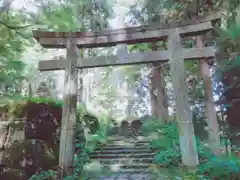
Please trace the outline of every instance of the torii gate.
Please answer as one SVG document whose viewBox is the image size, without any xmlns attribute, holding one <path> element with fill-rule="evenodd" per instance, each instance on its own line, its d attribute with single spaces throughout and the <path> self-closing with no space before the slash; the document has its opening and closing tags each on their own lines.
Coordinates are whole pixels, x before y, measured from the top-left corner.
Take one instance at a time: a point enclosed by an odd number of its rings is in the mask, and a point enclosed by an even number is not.
<svg viewBox="0 0 240 180">
<path fill-rule="evenodd" d="M 74 147 L 74 140 L 76 124 L 77 85 L 77 69 L 90 68 L 97 67 L 125 65 L 158 62 L 164 62 L 169 61 L 173 83 L 174 92 L 176 96 L 176 111 L 179 128 L 180 141 L 182 160 L 185 165 L 190 166 L 195 166 L 199 163 L 198 158 L 190 108 L 187 92 L 188 91 L 185 77 L 184 60 L 211 58 L 215 57 L 215 47 L 204 47 L 198 42 L 199 48 L 191 48 L 183 49 L 181 46 L 180 36 L 198 36 L 212 30 L 213 28 L 212 22 L 220 19 L 220 12 L 202 17 L 193 21 L 186 21 L 170 24 L 163 24 L 152 26 L 143 26 L 128 28 L 113 30 L 105 30 L 102 32 L 53 32 L 33 31 L 33 36 L 44 48 L 67 48 L 67 60 L 64 59 L 39 61 L 39 71 L 61 70 L 65 68 L 65 80 L 64 103 L 62 121 L 59 161 L 59 165 L 64 175 L 70 175 L 72 170 L 70 167 L 73 163 Z M 84 48 L 105 47 L 114 46 L 121 43 L 132 44 L 147 42 L 152 42 L 167 39 L 168 45 L 168 50 L 162 51 L 144 52 L 132 53 L 128 54 L 127 61 L 123 62 L 116 56 L 105 56 L 91 57 L 79 59 L 78 48 Z M 209 134 L 217 150 L 221 144 L 216 136 L 218 130 L 217 121 L 215 117 L 211 117 L 211 112 L 214 112 L 214 105 L 211 104 L 212 99 L 211 94 L 207 96 L 208 105 L 207 112 L 209 120 L 208 126 L 212 130 Z M 205 76 L 205 81 L 211 81 L 211 77 Z"/>
</svg>

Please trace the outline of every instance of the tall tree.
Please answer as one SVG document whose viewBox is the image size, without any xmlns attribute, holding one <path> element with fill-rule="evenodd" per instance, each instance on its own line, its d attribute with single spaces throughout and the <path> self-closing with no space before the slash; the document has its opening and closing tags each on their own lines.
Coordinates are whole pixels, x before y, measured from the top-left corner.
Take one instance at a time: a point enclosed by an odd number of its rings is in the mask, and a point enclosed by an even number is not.
<svg viewBox="0 0 240 180">
<path fill-rule="evenodd" d="M 25 64 L 21 60 L 21 55 L 25 48 L 27 47 L 28 43 L 27 39 L 24 37 L 26 32 L 30 25 L 26 23 L 26 16 L 20 11 L 14 10 L 11 6 L 13 1 L 4 0 L 0 7 L 0 21 L 1 41 L 0 39 L 1 46 L 0 59 L 1 57 L 0 66 L 0 79 L 1 83 L 0 90 L 2 95 L 7 99 L 10 97 L 17 96 L 21 95 L 22 88 L 21 85 L 23 81 L 26 77 L 25 78 L 24 70 Z"/>
<path fill-rule="evenodd" d="M 163 122 L 169 121 L 168 120 L 168 114 L 169 116 L 168 107 L 168 99 L 166 93 L 165 80 L 163 72 L 163 68 L 164 68 L 161 64 L 155 63 L 151 65 L 150 82 L 150 86 L 152 87 L 149 87 L 151 100 L 151 114 L 154 116 L 158 117 Z M 129 15 L 134 17 L 131 20 L 132 23 L 137 24 L 150 24 L 153 22 L 158 23 L 156 22 L 161 22 L 161 18 L 157 18 L 153 14 L 152 7 L 160 7 L 158 6 L 162 4 L 158 2 L 152 2 L 144 1 L 146 2 L 140 5 L 142 6 L 135 6 L 137 5 L 132 6 Z M 163 44 L 155 43 L 150 44 L 145 47 L 148 49 L 150 48 L 153 52 L 154 51 L 164 48 Z M 139 45 L 134 46 L 139 48 Z"/>
</svg>

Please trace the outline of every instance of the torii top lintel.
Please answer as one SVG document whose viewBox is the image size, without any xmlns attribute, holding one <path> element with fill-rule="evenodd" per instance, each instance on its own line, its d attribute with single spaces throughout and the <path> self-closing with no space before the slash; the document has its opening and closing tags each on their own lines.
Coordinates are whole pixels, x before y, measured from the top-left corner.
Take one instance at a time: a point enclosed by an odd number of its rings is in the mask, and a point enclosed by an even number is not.
<svg viewBox="0 0 240 180">
<path fill-rule="evenodd" d="M 186 21 L 181 21 L 176 23 L 170 24 L 161 24 L 145 26 L 141 26 L 121 29 L 111 30 L 105 30 L 101 32 L 54 32 L 35 30 L 33 32 L 33 36 L 43 47 L 48 48 L 66 48 L 67 42 L 69 35 L 73 38 L 73 40 L 79 48 L 85 48 L 104 47 L 115 46 L 116 44 L 123 43 L 132 44 L 155 41 L 163 39 L 170 35 L 176 29 L 179 34 L 186 35 L 196 35 L 212 29 L 213 27 L 211 22 L 221 19 L 221 13 L 219 12 L 213 14 L 209 14 L 205 16 L 199 17 L 197 19 Z"/>
</svg>

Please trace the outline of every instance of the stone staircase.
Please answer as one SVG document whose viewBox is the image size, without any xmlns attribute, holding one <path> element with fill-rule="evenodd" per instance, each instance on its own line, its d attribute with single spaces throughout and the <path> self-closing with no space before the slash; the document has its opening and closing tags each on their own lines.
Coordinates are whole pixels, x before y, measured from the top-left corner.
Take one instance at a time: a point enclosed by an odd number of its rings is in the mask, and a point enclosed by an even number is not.
<svg viewBox="0 0 240 180">
<path fill-rule="evenodd" d="M 109 137 L 108 144 L 100 150 L 98 150 L 90 155 L 91 159 L 91 163 L 85 167 L 87 174 L 89 180 L 152 180 L 157 179 L 152 177 L 152 173 L 150 172 L 149 168 L 152 163 L 154 154 L 149 147 L 149 141 L 142 136 L 140 132 L 133 136 L 132 129 L 130 125 L 127 129 L 125 136 L 120 136 L 118 135 Z M 95 161 L 95 166 L 93 165 Z"/>
</svg>

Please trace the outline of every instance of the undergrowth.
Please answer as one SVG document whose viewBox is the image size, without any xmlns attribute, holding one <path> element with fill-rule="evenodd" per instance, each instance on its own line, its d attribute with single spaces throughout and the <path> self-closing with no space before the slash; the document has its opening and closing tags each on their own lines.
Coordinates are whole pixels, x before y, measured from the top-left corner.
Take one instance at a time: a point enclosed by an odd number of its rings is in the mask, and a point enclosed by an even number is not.
<svg viewBox="0 0 240 180">
<path fill-rule="evenodd" d="M 78 105 L 77 110 L 77 120 L 75 152 L 75 160 L 73 165 L 74 171 L 72 175 L 68 177 L 64 177 L 64 180 L 84 179 L 84 174 L 83 167 L 86 163 L 90 161 L 89 154 L 97 149 L 101 149 L 101 147 L 105 145 L 107 141 L 107 133 L 110 127 L 109 119 L 105 116 L 100 117 L 96 117 L 90 113 L 86 111 L 86 108 L 82 105 Z M 62 101 L 56 101 L 50 98 L 18 98 L 18 100 L 14 102 L 7 104 L 10 113 L 14 114 L 14 118 L 19 116 L 17 115 L 24 110 L 25 105 L 29 102 L 36 104 L 44 104 L 56 107 L 62 107 Z M 59 170 L 57 166 L 56 166 L 46 170 L 40 169 L 39 168 L 38 172 L 30 177 L 29 180 L 52 180 L 59 179 L 59 173 L 58 175 Z M 59 143 L 60 137 L 60 131 L 56 131 L 58 132 L 53 137 L 54 143 Z M 97 124 L 95 130 L 91 129 L 91 122 L 96 122 L 91 119 L 96 118 Z"/>
<path fill-rule="evenodd" d="M 200 164 L 194 171 L 188 172 L 188 169 L 182 165 L 180 148 L 179 141 L 179 137 L 176 123 L 166 124 L 161 124 L 155 120 L 151 120 L 153 121 L 148 121 L 143 124 L 143 130 L 146 135 L 156 134 L 158 137 L 158 139 L 152 140 L 150 143 L 151 148 L 156 152 L 154 159 L 154 169 L 161 173 L 163 169 L 167 169 L 173 176 L 171 178 L 175 179 L 177 176 L 181 179 L 190 179 L 194 180 L 206 179 L 206 180 L 215 179 L 237 180 L 240 179 L 240 161 L 238 157 L 232 156 L 222 156 L 218 157 L 213 155 L 208 148 L 204 146 L 203 142 L 201 142 L 196 136 L 197 142 L 197 149 L 199 157 Z M 181 172 L 174 175 L 175 170 L 176 171 Z"/>
<path fill-rule="evenodd" d="M 79 151 L 78 150 L 75 154 L 74 173 L 70 176 L 64 177 L 64 180 L 84 180 L 86 176 L 84 171 L 83 168 L 86 163 L 90 162 L 90 159 L 89 154 L 97 149 L 100 150 L 106 145 L 107 141 L 107 133 L 111 125 L 108 121 L 109 121 L 109 118 L 108 118 L 104 116 L 98 118 L 99 124 L 99 126 L 97 130 L 94 134 L 89 133 L 89 129 L 85 126 L 79 122 L 77 125 L 77 136 L 82 131 L 88 131 L 85 135 L 85 141 L 84 143 L 80 142 L 76 143 L 76 147 Z M 44 180 L 55 179 L 59 178 L 59 176 L 56 171 L 50 170 L 46 171 L 43 171 L 39 173 L 32 176 L 29 180 Z M 80 117 L 85 116 L 83 112 Z"/>
<path fill-rule="evenodd" d="M 77 143 L 76 146 L 77 149 L 81 149 L 75 155 L 74 171 L 72 175 L 70 176 L 64 177 L 64 180 L 84 180 L 85 175 L 83 170 L 83 166 L 88 162 L 90 162 L 89 154 L 97 149 L 99 149 L 107 142 L 107 138 L 104 130 L 102 132 L 100 128 L 96 134 L 89 135 L 89 137 L 90 138 L 86 139 L 86 143 Z M 32 176 L 29 180 L 54 180 L 59 178 L 59 176 L 57 172 L 57 170 L 48 170 L 46 171 L 42 171 Z"/>
</svg>

